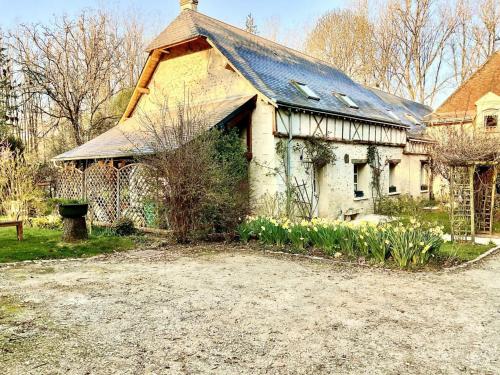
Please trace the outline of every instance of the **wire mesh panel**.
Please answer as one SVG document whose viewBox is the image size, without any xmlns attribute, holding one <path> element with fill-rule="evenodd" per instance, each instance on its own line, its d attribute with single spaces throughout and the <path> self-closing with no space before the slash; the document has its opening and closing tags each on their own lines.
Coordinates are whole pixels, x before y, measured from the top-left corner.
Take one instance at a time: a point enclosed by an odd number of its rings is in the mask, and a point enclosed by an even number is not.
<svg viewBox="0 0 500 375">
<path fill-rule="evenodd" d="M 154 227 L 156 223 L 156 212 L 157 214 L 155 199 L 155 179 L 150 168 L 142 164 L 132 164 L 119 169 L 119 193 L 118 197 L 119 205 L 119 216 L 131 219 L 137 227 Z"/>
<path fill-rule="evenodd" d="M 56 183 L 56 197 L 66 199 L 72 199 L 76 200 L 84 198 L 84 173 L 78 169 L 74 167 L 66 167 L 58 171 Z"/>
<path fill-rule="evenodd" d="M 92 221 L 108 224 L 111 224 L 117 220 L 119 216 L 118 195 L 118 170 L 107 164 L 96 163 L 89 167 L 85 172 L 85 181 L 86 197 L 89 203 L 89 216 Z"/>
</svg>

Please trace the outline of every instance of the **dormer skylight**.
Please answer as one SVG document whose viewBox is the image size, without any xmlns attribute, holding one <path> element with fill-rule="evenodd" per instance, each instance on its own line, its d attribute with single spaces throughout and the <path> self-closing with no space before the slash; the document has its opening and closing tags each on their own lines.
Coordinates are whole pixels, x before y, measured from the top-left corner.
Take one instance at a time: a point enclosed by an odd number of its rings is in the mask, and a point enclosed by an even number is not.
<svg viewBox="0 0 500 375">
<path fill-rule="evenodd" d="M 394 120 L 401 121 L 399 117 L 395 114 L 391 108 L 387 108 L 386 110 L 390 117 L 392 117 Z"/>
<path fill-rule="evenodd" d="M 347 106 L 354 109 L 358 109 L 359 107 L 355 101 L 347 95 L 339 93 L 334 93 L 335 96 L 340 100 Z"/>
<path fill-rule="evenodd" d="M 309 99 L 316 100 L 320 101 L 320 99 L 319 95 L 314 92 L 307 84 L 295 81 L 290 82 L 306 97 Z"/>
<path fill-rule="evenodd" d="M 405 115 L 412 123 L 416 125 L 420 125 L 420 122 L 412 115 L 408 113 L 405 114 Z"/>
</svg>

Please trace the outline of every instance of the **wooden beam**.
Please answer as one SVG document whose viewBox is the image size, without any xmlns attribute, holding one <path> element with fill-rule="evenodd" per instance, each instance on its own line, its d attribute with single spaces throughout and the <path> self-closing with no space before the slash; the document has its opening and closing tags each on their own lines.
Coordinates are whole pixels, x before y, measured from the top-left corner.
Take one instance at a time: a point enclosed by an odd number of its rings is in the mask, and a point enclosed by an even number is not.
<svg viewBox="0 0 500 375">
<path fill-rule="evenodd" d="M 493 227 L 495 215 L 496 186 L 498 175 L 498 167 L 494 165 L 493 169 L 494 169 L 493 173 L 492 184 L 492 194 L 491 201 L 490 222 L 490 228 L 489 235 L 493 234 Z"/>
<path fill-rule="evenodd" d="M 450 215 L 451 237 L 451 241 L 455 243 L 455 228 L 454 201 L 455 197 L 454 190 L 454 179 L 455 167 L 450 167 L 450 187 L 449 185 L 450 193 Z"/>
<path fill-rule="evenodd" d="M 471 242 L 475 244 L 475 209 L 474 188 L 474 182 L 475 166 L 471 166 L 473 167 L 469 167 L 469 173 L 470 195 L 470 205 L 471 225 Z"/>
<path fill-rule="evenodd" d="M 148 94 L 150 93 L 150 89 L 149 88 L 139 87 L 138 86 L 137 90 L 139 93 L 144 94 Z"/>
</svg>

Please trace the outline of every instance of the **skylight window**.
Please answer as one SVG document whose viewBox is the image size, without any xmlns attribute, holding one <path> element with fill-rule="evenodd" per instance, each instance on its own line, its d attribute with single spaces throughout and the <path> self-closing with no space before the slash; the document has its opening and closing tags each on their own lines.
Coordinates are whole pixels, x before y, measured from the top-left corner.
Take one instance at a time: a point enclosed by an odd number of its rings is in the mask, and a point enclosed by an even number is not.
<svg viewBox="0 0 500 375">
<path fill-rule="evenodd" d="M 358 109 L 359 107 L 357 103 L 351 98 L 347 95 L 339 93 L 335 93 L 336 97 L 342 101 L 345 105 L 351 108 Z"/>
<path fill-rule="evenodd" d="M 413 123 L 416 125 L 419 125 L 420 123 L 414 116 L 408 113 L 405 116 Z"/>
<path fill-rule="evenodd" d="M 388 108 L 387 109 L 387 113 L 395 120 L 400 121 L 400 118 L 394 113 L 392 109 Z"/>
<path fill-rule="evenodd" d="M 292 81 L 292 84 L 305 96 L 309 99 L 317 100 L 321 100 L 320 99 L 319 95 L 315 92 L 306 84 L 294 81 Z"/>
</svg>

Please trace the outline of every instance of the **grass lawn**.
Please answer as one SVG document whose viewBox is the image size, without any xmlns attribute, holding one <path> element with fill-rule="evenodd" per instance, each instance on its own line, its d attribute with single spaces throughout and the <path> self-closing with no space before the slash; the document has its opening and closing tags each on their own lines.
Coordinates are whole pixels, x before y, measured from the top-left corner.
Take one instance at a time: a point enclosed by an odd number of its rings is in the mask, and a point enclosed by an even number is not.
<svg viewBox="0 0 500 375">
<path fill-rule="evenodd" d="M 419 217 L 421 220 L 433 223 L 437 223 L 439 225 L 444 227 L 445 233 L 451 233 L 451 227 L 449 218 L 448 213 L 444 210 L 440 209 L 438 210 L 429 211 L 427 210 L 421 210 L 419 213 Z M 493 226 L 493 234 L 500 234 L 500 221 L 494 221 Z"/>
<path fill-rule="evenodd" d="M 132 238 L 126 237 L 107 236 L 99 235 L 92 235 L 88 241 L 72 244 L 68 244 L 61 242 L 62 231 L 43 229 L 25 228 L 23 241 L 17 241 L 15 228 L 0 228 L 0 263 L 28 260 L 69 258 L 87 257 L 105 253 L 109 253 L 128 250 L 134 247 L 134 242 Z"/>
<path fill-rule="evenodd" d="M 476 258 L 487 251 L 491 249 L 496 246 L 493 244 L 485 245 L 465 243 L 456 243 L 448 242 L 443 244 L 439 251 L 439 255 L 444 257 L 448 257 L 455 258 L 460 261 L 464 262 L 472 260 Z"/>
</svg>

